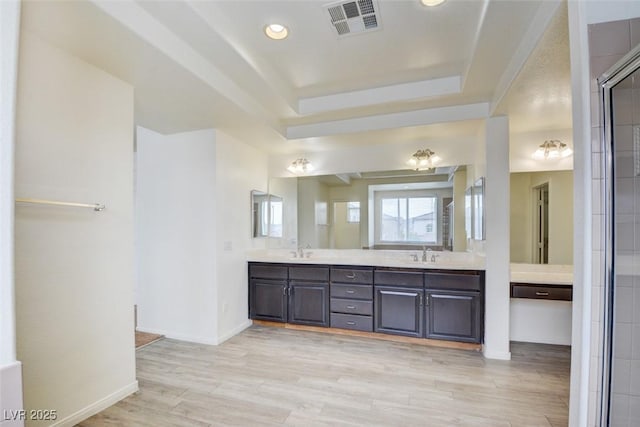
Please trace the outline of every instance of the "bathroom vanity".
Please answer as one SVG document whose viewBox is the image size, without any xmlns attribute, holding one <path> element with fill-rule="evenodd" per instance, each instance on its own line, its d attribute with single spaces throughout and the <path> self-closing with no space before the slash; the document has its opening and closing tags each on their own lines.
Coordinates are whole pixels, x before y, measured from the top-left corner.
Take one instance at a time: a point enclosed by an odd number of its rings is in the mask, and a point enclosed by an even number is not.
<svg viewBox="0 0 640 427">
<path fill-rule="evenodd" d="M 459 259 L 435 262 L 412 261 L 415 257 L 395 251 L 392 256 L 376 253 L 377 260 L 369 256 L 356 256 L 353 251 L 335 251 L 331 257 L 325 256 L 280 259 L 276 256 L 253 256 L 248 263 L 250 319 L 265 321 L 411 337 L 481 344 L 484 333 L 484 270 L 478 267 L 478 262 Z"/>
<path fill-rule="evenodd" d="M 565 345 L 571 345 L 571 329 L 573 286 L 573 265 L 555 265 L 527 264 L 511 263 L 510 289 L 511 293 L 510 314 L 510 340 L 517 341 Z"/>
</svg>

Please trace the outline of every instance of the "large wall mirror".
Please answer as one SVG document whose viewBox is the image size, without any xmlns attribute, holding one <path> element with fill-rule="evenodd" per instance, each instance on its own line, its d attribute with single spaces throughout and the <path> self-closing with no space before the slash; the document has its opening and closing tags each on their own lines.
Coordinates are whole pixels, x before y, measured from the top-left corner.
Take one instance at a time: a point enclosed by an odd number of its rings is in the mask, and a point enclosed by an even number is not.
<svg viewBox="0 0 640 427">
<path fill-rule="evenodd" d="M 279 238 L 283 237 L 283 198 L 270 193 L 254 190 L 251 193 L 252 219 L 252 237 L 256 238 L 265 237 L 274 237 Z"/>
<path fill-rule="evenodd" d="M 282 240 L 270 243 L 271 247 L 298 247 L 340 249 L 420 249 L 424 246 L 437 250 L 466 251 L 468 239 L 474 237 L 465 232 L 466 211 L 465 204 L 465 190 L 475 182 L 472 176 L 467 177 L 467 166 L 435 168 L 425 171 L 403 170 L 368 172 L 356 172 L 348 174 L 283 178 L 271 178 L 268 191 L 281 195 L 284 200 L 283 210 L 287 219 L 284 224 Z"/>
<path fill-rule="evenodd" d="M 510 262 L 519 263 L 548 264 L 573 264 L 573 171 L 569 170 L 555 171 L 517 172 L 510 174 Z"/>
</svg>

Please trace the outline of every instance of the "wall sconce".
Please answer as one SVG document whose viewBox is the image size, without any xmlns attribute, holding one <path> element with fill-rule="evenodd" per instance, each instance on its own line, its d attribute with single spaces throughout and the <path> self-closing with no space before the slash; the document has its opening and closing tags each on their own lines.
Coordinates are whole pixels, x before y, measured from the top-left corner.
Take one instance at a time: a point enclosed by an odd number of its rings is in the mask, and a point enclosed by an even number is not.
<svg viewBox="0 0 640 427">
<path fill-rule="evenodd" d="M 407 162 L 407 164 L 417 171 L 422 170 L 430 169 L 437 163 L 441 160 L 432 150 L 428 149 L 422 149 L 415 152 L 412 156 Z"/>
<path fill-rule="evenodd" d="M 294 174 L 302 174 L 307 173 L 313 171 L 313 166 L 310 161 L 305 158 L 299 158 L 292 162 L 292 164 L 286 169 L 290 172 Z"/>
<path fill-rule="evenodd" d="M 533 153 L 532 157 L 539 160 L 554 159 L 562 158 L 570 156 L 573 152 L 571 148 L 566 144 L 558 140 L 547 140 L 539 146 L 537 150 Z"/>
</svg>

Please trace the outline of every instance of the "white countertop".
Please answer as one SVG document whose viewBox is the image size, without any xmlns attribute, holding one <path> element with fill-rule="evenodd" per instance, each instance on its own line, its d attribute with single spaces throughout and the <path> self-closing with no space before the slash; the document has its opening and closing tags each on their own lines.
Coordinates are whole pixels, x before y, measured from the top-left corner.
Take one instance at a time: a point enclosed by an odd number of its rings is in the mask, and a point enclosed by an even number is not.
<svg viewBox="0 0 640 427">
<path fill-rule="evenodd" d="M 256 250 L 248 252 L 247 261 L 296 264 L 358 265 L 363 266 L 434 269 L 471 270 L 485 270 L 484 257 L 465 252 L 457 252 L 435 251 L 428 252 L 429 256 L 436 255 L 436 262 L 421 262 L 422 251 L 412 250 L 360 250 L 356 249 L 350 250 L 304 249 L 305 258 L 294 257 L 292 250 L 278 250 Z M 413 254 L 417 255 L 418 261 L 413 261 Z"/>
<path fill-rule="evenodd" d="M 544 284 L 555 285 L 573 285 L 573 265 L 527 264 L 513 263 L 509 265 L 511 269 L 510 278 L 511 282 L 522 283 Z"/>
</svg>

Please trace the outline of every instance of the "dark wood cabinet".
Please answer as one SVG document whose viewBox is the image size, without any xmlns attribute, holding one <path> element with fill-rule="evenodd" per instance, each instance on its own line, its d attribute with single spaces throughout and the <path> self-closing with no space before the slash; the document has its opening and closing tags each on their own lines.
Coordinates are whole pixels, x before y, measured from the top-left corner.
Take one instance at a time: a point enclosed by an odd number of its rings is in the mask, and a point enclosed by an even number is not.
<svg viewBox="0 0 640 427">
<path fill-rule="evenodd" d="M 290 281 L 289 286 L 288 323 L 319 326 L 329 326 L 329 284 L 325 282 L 312 282 Z"/>
<path fill-rule="evenodd" d="M 249 292 L 249 308 L 250 318 L 254 319 L 293 323 L 318 326 L 329 326 L 329 269 L 325 266 L 289 266 L 280 264 L 250 263 L 249 268 L 250 287 Z"/>
<path fill-rule="evenodd" d="M 424 307 L 426 323 L 425 332 L 425 337 L 432 339 L 441 339 L 480 343 L 481 339 L 481 304 L 479 292 L 426 290 Z"/>
<path fill-rule="evenodd" d="M 484 332 L 484 271 L 465 271 L 353 266 L 335 266 L 303 264 L 249 263 L 249 312 L 252 319 L 347 329 L 398 335 L 474 343 L 482 343 Z M 537 292 L 541 293 L 546 291 L 517 285 L 512 292 L 521 297 Z"/>
<path fill-rule="evenodd" d="M 286 322 L 288 318 L 288 312 L 287 289 L 288 285 L 286 280 L 278 280 L 254 278 L 250 280 L 250 317 L 253 319 L 267 320 L 279 322 Z"/>
<path fill-rule="evenodd" d="M 331 326 L 336 328 L 356 330 L 368 332 L 373 332 L 373 268 L 367 267 L 334 266 L 330 268 L 331 290 L 330 308 L 331 312 Z"/>
<path fill-rule="evenodd" d="M 374 299 L 375 309 L 374 320 L 375 318 L 375 331 L 385 333 L 417 337 L 423 337 L 423 307 L 424 290 L 419 288 L 409 288 L 390 286 L 375 286 L 375 295 Z"/>
<path fill-rule="evenodd" d="M 511 298 L 540 299 L 560 301 L 572 301 L 573 285 L 551 285 L 539 284 L 519 283 L 511 282 Z"/>
<path fill-rule="evenodd" d="M 484 283 L 482 274 L 478 272 L 430 272 L 425 274 L 425 302 L 424 306 L 425 326 L 425 337 L 432 339 L 442 339 L 466 342 L 481 343 L 483 338 L 484 303 L 483 305 Z"/>
</svg>

